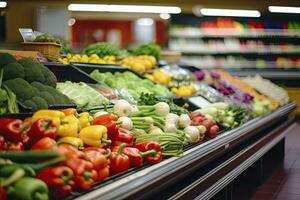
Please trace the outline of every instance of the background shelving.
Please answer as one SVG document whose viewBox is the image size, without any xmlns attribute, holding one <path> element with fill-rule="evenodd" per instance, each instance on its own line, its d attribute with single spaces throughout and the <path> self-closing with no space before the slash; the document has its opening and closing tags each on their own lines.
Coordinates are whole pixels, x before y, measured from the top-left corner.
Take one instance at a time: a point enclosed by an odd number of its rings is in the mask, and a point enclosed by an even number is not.
<svg viewBox="0 0 300 200">
<path fill-rule="evenodd" d="M 182 52 L 183 58 L 183 63 L 193 65 L 200 67 L 217 67 L 228 68 L 226 67 L 243 68 L 254 67 L 254 68 L 277 67 L 291 68 L 300 66 L 300 23 L 296 19 L 273 17 L 271 18 L 267 16 L 255 20 L 251 19 L 245 19 L 202 17 L 198 17 L 187 15 L 186 16 L 176 17 L 172 17 L 169 35 L 169 49 Z"/>
</svg>

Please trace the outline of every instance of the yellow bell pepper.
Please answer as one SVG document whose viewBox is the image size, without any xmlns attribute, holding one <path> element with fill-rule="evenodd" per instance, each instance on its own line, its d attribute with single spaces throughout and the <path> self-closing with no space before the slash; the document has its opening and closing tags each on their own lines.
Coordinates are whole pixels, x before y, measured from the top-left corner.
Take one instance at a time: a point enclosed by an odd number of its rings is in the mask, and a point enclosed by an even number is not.
<svg viewBox="0 0 300 200">
<path fill-rule="evenodd" d="M 88 112 L 83 112 L 78 115 L 79 125 L 79 130 L 80 130 L 86 127 L 91 125 L 91 122 L 92 118 L 89 114 Z"/>
<path fill-rule="evenodd" d="M 99 125 L 91 125 L 93 126 L 89 126 L 82 129 L 79 134 L 79 138 L 87 145 L 97 147 L 101 147 L 102 145 L 100 144 L 105 143 L 109 143 L 112 141 L 108 140 L 107 139 L 107 129 L 105 126 Z"/>
<path fill-rule="evenodd" d="M 57 128 L 60 126 L 61 121 L 65 116 L 65 114 L 63 112 L 55 110 L 49 110 L 43 109 L 45 110 L 40 110 L 34 113 L 34 115 L 32 117 L 32 121 L 34 122 L 39 119 L 42 118 L 47 118 L 53 120 L 53 121 Z"/>
<path fill-rule="evenodd" d="M 73 115 L 69 115 L 65 117 L 64 117 L 62 121 L 61 120 L 61 125 L 59 127 L 56 135 L 60 137 L 70 136 L 73 137 L 77 137 L 78 135 L 78 128 L 79 120 Z"/>
<path fill-rule="evenodd" d="M 58 144 L 62 144 L 64 143 L 69 144 L 77 148 L 78 149 L 83 149 L 83 142 L 80 138 L 76 137 L 72 137 L 68 136 L 66 137 L 61 137 L 63 138 L 59 139 Z"/>
<path fill-rule="evenodd" d="M 68 108 L 61 111 L 67 116 L 68 115 L 74 115 L 76 118 L 78 115 L 77 110 L 74 108 Z"/>
</svg>

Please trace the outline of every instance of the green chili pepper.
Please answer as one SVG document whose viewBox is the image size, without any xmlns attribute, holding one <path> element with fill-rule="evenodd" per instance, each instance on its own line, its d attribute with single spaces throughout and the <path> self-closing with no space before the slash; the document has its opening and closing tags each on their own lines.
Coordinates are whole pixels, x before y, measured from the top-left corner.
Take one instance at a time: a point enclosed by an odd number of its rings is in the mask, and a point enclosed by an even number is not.
<svg viewBox="0 0 300 200">
<path fill-rule="evenodd" d="M 29 177 L 24 177 L 15 182 L 15 184 L 8 191 L 8 199 L 28 200 L 48 200 L 49 198 L 48 192 L 49 193 L 47 185 L 42 181 L 38 179 Z"/>
<path fill-rule="evenodd" d="M 0 151 L 0 157 L 3 158 L 9 159 L 15 162 L 39 162 L 55 158 L 59 156 L 56 152 L 45 150 L 37 150 L 35 151 Z"/>
<path fill-rule="evenodd" d="M 9 165 L 8 165 L 0 167 L 0 176 L 3 177 L 7 177 L 12 175 L 16 170 L 21 169 L 25 171 L 23 172 L 25 172 L 27 176 L 31 176 L 34 177 L 36 175 L 35 172 L 30 166 L 17 164 L 11 164 Z"/>
</svg>

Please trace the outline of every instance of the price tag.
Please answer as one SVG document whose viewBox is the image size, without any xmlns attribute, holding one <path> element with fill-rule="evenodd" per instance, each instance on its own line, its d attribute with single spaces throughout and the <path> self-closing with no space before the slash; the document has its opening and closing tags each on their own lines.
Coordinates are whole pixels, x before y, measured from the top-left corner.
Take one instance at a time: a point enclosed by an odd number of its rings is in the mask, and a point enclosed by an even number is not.
<svg viewBox="0 0 300 200">
<path fill-rule="evenodd" d="M 190 102 L 196 106 L 200 108 L 202 108 L 206 107 L 211 104 L 211 103 L 201 96 L 196 96 L 198 97 L 193 97 L 189 98 L 189 102 Z"/>
</svg>

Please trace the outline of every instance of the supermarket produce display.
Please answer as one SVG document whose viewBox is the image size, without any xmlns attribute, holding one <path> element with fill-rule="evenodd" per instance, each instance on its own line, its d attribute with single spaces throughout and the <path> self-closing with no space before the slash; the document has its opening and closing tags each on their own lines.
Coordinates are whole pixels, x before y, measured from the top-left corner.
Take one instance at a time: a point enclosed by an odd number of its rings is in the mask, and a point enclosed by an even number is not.
<svg viewBox="0 0 300 200">
<path fill-rule="evenodd" d="M 231 148 L 238 147 L 240 143 L 268 128 L 279 125 L 295 107 L 282 88 L 260 77 L 237 78 L 222 70 L 199 70 L 195 68 L 183 68 L 177 65 L 167 65 L 160 68 L 154 68 L 159 60 L 160 48 L 152 43 L 140 46 L 128 52 L 108 43 L 98 43 L 87 47 L 81 55 L 67 55 L 59 60 L 62 64 L 53 63 L 44 65 L 30 58 L 17 59 L 6 53 L 0 54 L 1 83 L 0 148 L 0 170 L 1 180 L 0 195 L 9 199 L 92 199 L 99 198 L 108 199 L 131 198 L 161 179 L 170 177 L 177 173 L 181 176 L 178 170 L 188 172 L 187 164 L 197 163 L 198 168 L 213 160 L 215 156 L 200 160 L 210 153 L 218 155 L 224 154 Z M 114 68 L 103 67 L 105 63 L 111 65 L 122 64 Z M 84 63 L 94 64 L 92 68 L 84 69 Z M 62 74 L 69 69 L 75 74 Z M 114 188 L 114 192 L 107 192 L 108 187 Z M 230 148 L 224 148 L 225 144 L 230 144 Z M 176 105 L 178 99 L 182 102 Z M 171 179 L 164 184 L 170 184 Z M 131 65 L 138 62 L 138 66 Z M 263 83 L 264 87 L 257 87 Z M 192 98 L 201 98 L 196 101 Z"/>
</svg>

